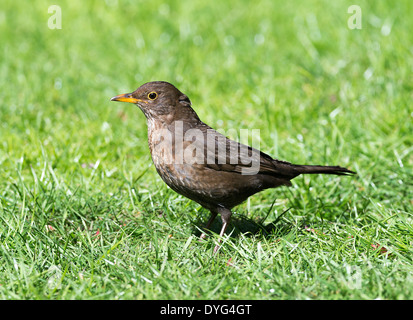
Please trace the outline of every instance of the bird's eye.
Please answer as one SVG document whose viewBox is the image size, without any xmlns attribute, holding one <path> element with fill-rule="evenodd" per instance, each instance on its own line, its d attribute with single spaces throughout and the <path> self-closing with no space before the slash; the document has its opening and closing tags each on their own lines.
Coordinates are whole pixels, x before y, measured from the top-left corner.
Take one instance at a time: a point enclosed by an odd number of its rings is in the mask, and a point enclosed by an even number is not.
<svg viewBox="0 0 413 320">
<path fill-rule="evenodd" d="M 155 100 L 157 97 L 159 95 L 155 92 L 151 92 L 148 94 L 148 98 L 151 100 Z"/>
</svg>

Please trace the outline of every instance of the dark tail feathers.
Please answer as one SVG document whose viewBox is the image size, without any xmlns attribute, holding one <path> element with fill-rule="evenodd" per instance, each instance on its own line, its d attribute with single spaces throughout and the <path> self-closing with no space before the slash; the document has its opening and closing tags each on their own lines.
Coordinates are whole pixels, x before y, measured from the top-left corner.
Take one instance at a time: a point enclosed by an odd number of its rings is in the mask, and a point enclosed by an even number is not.
<svg viewBox="0 0 413 320">
<path fill-rule="evenodd" d="M 350 175 L 355 174 L 355 172 L 339 166 L 329 166 L 309 165 L 295 165 L 294 168 L 301 174 L 324 174 L 345 175 Z"/>
</svg>

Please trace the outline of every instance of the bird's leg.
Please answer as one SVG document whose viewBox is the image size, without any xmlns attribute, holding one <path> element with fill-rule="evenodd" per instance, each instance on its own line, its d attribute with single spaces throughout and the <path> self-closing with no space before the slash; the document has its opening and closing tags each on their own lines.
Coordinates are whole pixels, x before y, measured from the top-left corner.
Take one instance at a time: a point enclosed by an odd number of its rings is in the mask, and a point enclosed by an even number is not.
<svg viewBox="0 0 413 320">
<path fill-rule="evenodd" d="M 218 212 L 221 214 L 222 223 L 222 227 L 220 233 L 220 237 L 217 244 L 214 249 L 214 253 L 216 253 L 220 247 L 219 243 L 220 243 L 222 235 L 223 236 L 228 225 L 229 224 L 232 213 L 229 209 L 223 208 L 219 208 Z"/>
<path fill-rule="evenodd" d="M 205 229 L 209 229 L 212 223 L 216 217 L 218 213 L 219 212 L 215 211 L 211 210 L 211 212 L 212 214 L 205 227 Z M 200 237 L 200 239 L 205 239 L 206 235 L 206 234 L 207 233 L 203 232 Z"/>
</svg>

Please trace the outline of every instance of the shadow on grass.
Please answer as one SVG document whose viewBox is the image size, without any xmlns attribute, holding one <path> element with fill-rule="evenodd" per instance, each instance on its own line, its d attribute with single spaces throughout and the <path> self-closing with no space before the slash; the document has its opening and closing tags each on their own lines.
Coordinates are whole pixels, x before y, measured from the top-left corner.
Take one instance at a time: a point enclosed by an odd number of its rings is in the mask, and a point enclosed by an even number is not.
<svg viewBox="0 0 413 320">
<path fill-rule="evenodd" d="M 288 234 L 294 226 L 293 224 L 279 219 L 290 209 L 288 209 L 273 221 L 264 225 L 263 222 L 265 219 L 258 221 L 239 214 L 235 214 L 231 217 L 231 221 L 226 231 L 226 234 L 230 234 L 231 238 L 237 238 L 242 234 L 245 236 L 250 236 L 261 235 L 265 237 L 282 237 Z M 222 226 L 222 223 L 219 214 L 215 219 L 208 231 L 205 228 L 206 221 L 200 220 L 200 217 L 195 221 L 192 234 L 198 237 L 201 235 L 200 229 L 208 233 L 211 232 L 219 234 Z"/>
</svg>

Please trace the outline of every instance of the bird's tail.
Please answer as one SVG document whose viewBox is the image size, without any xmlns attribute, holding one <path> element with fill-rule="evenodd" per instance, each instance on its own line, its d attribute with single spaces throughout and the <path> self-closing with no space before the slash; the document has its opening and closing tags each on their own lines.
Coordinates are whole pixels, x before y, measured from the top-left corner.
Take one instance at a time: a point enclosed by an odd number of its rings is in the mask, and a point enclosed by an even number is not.
<svg viewBox="0 0 413 320">
<path fill-rule="evenodd" d="M 338 166 L 330 166 L 310 165 L 294 165 L 294 169 L 296 169 L 299 174 L 324 174 L 345 175 L 351 175 L 356 173 L 352 171 L 346 168 L 345 168 Z"/>
</svg>

